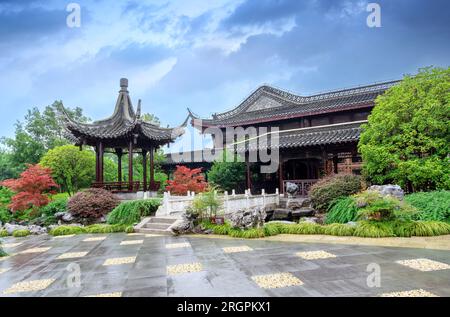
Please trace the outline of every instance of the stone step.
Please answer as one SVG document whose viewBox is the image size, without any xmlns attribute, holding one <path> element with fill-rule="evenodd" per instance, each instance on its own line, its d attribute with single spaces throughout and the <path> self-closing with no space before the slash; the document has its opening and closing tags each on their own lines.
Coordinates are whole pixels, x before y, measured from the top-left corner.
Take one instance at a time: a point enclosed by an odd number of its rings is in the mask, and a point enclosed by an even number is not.
<svg viewBox="0 0 450 317">
<path fill-rule="evenodd" d="M 172 235 L 171 231 L 159 229 L 158 229 L 140 228 L 135 230 L 137 233 L 148 234 L 168 235 Z"/>
<path fill-rule="evenodd" d="M 151 217 L 149 222 L 152 223 L 157 223 L 172 224 L 177 220 L 173 218 L 155 217 Z"/>
<path fill-rule="evenodd" d="M 156 223 L 150 222 L 146 224 L 145 223 L 144 228 L 155 229 L 160 229 L 165 230 L 169 228 L 172 224 L 164 223 Z"/>
</svg>

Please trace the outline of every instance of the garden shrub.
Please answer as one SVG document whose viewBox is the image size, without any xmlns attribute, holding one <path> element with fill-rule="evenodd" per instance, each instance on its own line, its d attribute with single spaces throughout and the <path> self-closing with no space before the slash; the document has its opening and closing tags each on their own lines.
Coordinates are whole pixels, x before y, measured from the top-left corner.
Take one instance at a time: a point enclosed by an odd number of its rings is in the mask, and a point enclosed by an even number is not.
<svg viewBox="0 0 450 317">
<path fill-rule="evenodd" d="M 25 237 L 30 235 L 31 233 L 30 231 L 25 229 L 26 230 L 15 230 L 12 235 L 14 236 L 12 237 Z"/>
<path fill-rule="evenodd" d="M 197 193 L 204 192 L 208 185 L 205 179 L 201 168 L 191 169 L 185 166 L 177 166 L 175 171 L 173 180 L 169 180 L 167 183 L 166 190 L 176 195 L 186 195 L 188 191 Z"/>
<path fill-rule="evenodd" d="M 125 229 L 129 227 L 130 226 L 124 225 L 117 225 L 97 224 L 93 224 L 95 225 L 91 225 L 84 228 L 84 232 L 87 233 L 91 234 L 110 233 L 125 232 Z"/>
<path fill-rule="evenodd" d="M 434 191 L 432 192 L 422 192 L 410 194 L 405 196 L 405 201 L 415 207 L 418 211 L 418 212 L 415 218 L 418 220 L 443 221 L 450 219 L 450 191 Z"/>
<path fill-rule="evenodd" d="M 0 232 L 0 237 L 5 237 L 9 236 L 9 235 L 6 229 L 1 229 Z"/>
<path fill-rule="evenodd" d="M 102 234 L 122 232 L 127 232 L 131 233 L 131 228 L 134 232 L 134 230 L 131 226 L 121 225 L 96 224 L 95 224 L 88 226 L 84 227 L 76 226 L 59 226 L 51 230 L 48 234 L 55 236 L 59 236 L 88 233 L 89 234 Z"/>
<path fill-rule="evenodd" d="M 323 233 L 327 235 L 340 236 L 351 236 L 353 235 L 355 231 L 355 227 L 346 224 L 336 223 L 332 223 L 334 224 L 330 224 L 323 227 Z"/>
<path fill-rule="evenodd" d="M 0 222 L 2 223 L 6 223 L 10 222 L 13 218 L 13 216 L 9 210 L 5 207 L 0 206 Z"/>
<path fill-rule="evenodd" d="M 395 236 L 393 228 L 391 223 L 387 222 L 375 221 L 360 221 L 355 228 L 354 234 L 352 235 L 359 237 L 369 237 L 374 238 L 387 237 L 391 237 Z"/>
<path fill-rule="evenodd" d="M 214 161 L 210 170 L 207 175 L 208 175 L 208 181 L 219 187 L 225 191 L 231 191 L 240 188 L 245 181 L 245 164 L 239 156 L 224 151 L 219 157 L 216 161 Z"/>
<path fill-rule="evenodd" d="M 228 231 L 228 235 L 235 238 L 239 238 L 252 239 L 265 237 L 264 229 L 262 228 L 256 228 L 244 230 L 236 229 L 233 228 Z"/>
<path fill-rule="evenodd" d="M 51 230 L 50 230 L 49 234 L 53 236 L 63 236 L 67 235 L 80 234 L 84 233 L 84 229 L 83 227 L 75 226 L 59 226 L 55 228 L 54 228 Z"/>
<path fill-rule="evenodd" d="M 358 218 L 358 208 L 355 199 L 352 197 L 344 197 L 336 199 L 334 202 L 332 202 L 328 210 L 326 217 L 326 224 L 336 223 L 340 223 L 342 224 L 354 221 Z"/>
<path fill-rule="evenodd" d="M 207 192 L 201 193 L 194 198 L 192 205 L 192 209 L 195 214 L 200 218 L 210 217 L 217 216 L 218 211 L 222 204 L 217 195 L 215 188 L 210 188 Z"/>
<path fill-rule="evenodd" d="M 129 226 L 125 228 L 125 233 L 131 234 L 129 233 L 134 233 L 134 228 L 133 226 Z"/>
<path fill-rule="evenodd" d="M 382 221 L 400 220 L 411 221 L 416 212 L 416 209 L 407 203 L 400 200 L 394 197 L 388 196 L 383 196 L 379 193 L 374 191 L 365 191 L 365 192 L 355 195 L 356 203 L 358 210 L 358 219 L 365 220 L 384 220 Z"/>
<path fill-rule="evenodd" d="M 322 179 L 312 186 L 309 193 L 313 207 L 322 212 L 326 212 L 333 201 L 339 198 L 348 196 L 360 192 L 363 188 L 362 180 L 360 176 L 349 174 L 337 174 L 335 175 L 329 176 Z"/>
<path fill-rule="evenodd" d="M 67 211 L 68 199 L 66 198 L 59 198 L 52 200 L 49 204 L 41 208 L 41 213 L 44 215 L 51 216 L 59 212 L 65 212 Z"/>
<path fill-rule="evenodd" d="M 445 235 L 450 234 L 450 224 L 444 222 L 430 221 L 415 221 L 411 231 L 411 235 L 414 236 L 432 236 Z"/>
<path fill-rule="evenodd" d="M 80 192 L 73 196 L 68 202 L 68 209 L 71 214 L 75 217 L 83 218 L 88 221 L 97 219 L 102 217 L 111 212 L 115 208 L 119 205 L 119 200 L 110 192 L 103 189 L 96 188 L 92 188 Z"/>
<path fill-rule="evenodd" d="M 140 222 L 141 217 L 145 217 L 151 215 L 155 213 L 159 207 L 161 203 L 161 199 L 148 199 L 146 200 L 141 200 L 126 202 L 122 203 L 113 210 L 107 217 L 107 222 L 110 224 L 124 224 L 129 225 L 134 224 Z"/>
</svg>

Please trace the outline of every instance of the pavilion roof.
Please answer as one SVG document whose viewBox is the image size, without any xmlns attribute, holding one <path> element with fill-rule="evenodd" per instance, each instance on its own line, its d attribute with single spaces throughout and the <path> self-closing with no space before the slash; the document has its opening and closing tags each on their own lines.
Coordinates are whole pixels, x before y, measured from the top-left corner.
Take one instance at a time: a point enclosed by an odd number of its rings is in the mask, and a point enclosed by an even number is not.
<svg viewBox="0 0 450 317">
<path fill-rule="evenodd" d="M 66 136 L 72 143 L 94 145 L 99 141 L 106 140 L 120 144 L 119 140 L 128 140 L 132 138 L 142 143 L 150 143 L 160 145 L 172 142 L 178 137 L 184 134 L 184 129 L 187 123 L 187 120 L 180 126 L 173 128 L 163 128 L 149 122 L 141 120 L 141 103 L 140 99 L 136 112 L 134 109 L 127 89 L 128 85 L 128 80 L 124 78 L 120 80 L 121 89 L 116 103 L 114 113 L 108 118 L 90 123 L 82 123 L 72 120 L 64 110 L 62 114 L 62 119 L 66 132 Z"/>
<path fill-rule="evenodd" d="M 321 114 L 367 107 L 372 107 L 377 96 L 383 93 L 389 88 L 399 82 L 397 81 L 390 81 L 381 83 L 340 90 L 309 96 L 300 96 L 266 85 L 259 88 L 247 98 L 238 106 L 230 111 L 215 114 L 210 118 L 203 118 L 201 121 L 203 127 L 222 127 L 253 124 L 257 123 L 275 121 L 299 117 Z M 189 113 L 193 119 L 201 119 L 197 116 L 191 112 Z"/>
<path fill-rule="evenodd" d="M 334 124 L 312 127 L 278 131 L 269 133 L 265 142 L 265 143 L 248 141 L 237 142 L 237 152 L 254 151 L 260 149 L 265 149 L 269 148 L 273 149 L 277 148 L 282 149 L 326 145 L 350 143 L 358 141 L 361 131 L 361 125 L 367 122 L 367 120 L 344 123 Z M 278 137 L 278 143 L 271 144 L 276 140 L 275 137 Z"/>
</svg>

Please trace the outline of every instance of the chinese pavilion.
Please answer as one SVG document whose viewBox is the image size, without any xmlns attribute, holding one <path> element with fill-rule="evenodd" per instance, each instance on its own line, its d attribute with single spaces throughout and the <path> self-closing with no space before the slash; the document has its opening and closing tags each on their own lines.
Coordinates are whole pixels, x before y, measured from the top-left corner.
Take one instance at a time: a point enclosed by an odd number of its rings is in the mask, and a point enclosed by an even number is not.
<svg viewBox="0 0 450 317">
<path fill-rule="evenodd" d="M 322 177 L 328 174 L 342 172 L 359 173 L 361 168 L 361 159 L 358 153 L 357 148 L 362 124 L 366 123 L 376 98 L 399 81 L 391 81 L 382 83 L 335 91 L 309 96 L 301 96 L 268 86 L 262 86 L 254 92 L 237 107 L 229 111 L 215 114 L 210 118 L 202 119 L 190 112 L 193 119 L 200 124 L 199 129 L 204 133 L 208 133 L 207 128 L 221 128 L 224 136 L 228 127 L 241 127 L 245 129 L 249 127 L 265 127 L 270 131 L 271 127 L 276 127 L 280 130 L 276 132 L 278 140 L 276 146 L 279 151 L 279 165 L 277 173 L 269 174 L 261 174 L 257 168 L 262 164 L 249 162 L 248 158 L 250 151 L 258 151 L 248 143 L 244 147 L 236 146 L 234 150 L 239 153 L 245 153 L 247 172 L 245 187 L 257 193 L 263 188 L 267 190 L 274 190 L 279 187 L 281 193 L 285 191 L 287 181 L 298 184 L 303 195 L 307 194 L 309 187 Z"/>
<path fill-rule="evenodd" d="M 123 77 L 120 81 L 120 89 L 114 112 L 109 118 L 91 123 L 82 123 L 73 121 L 63 109 L 62 120 L 67 133 L 67 137 L 75 144 L 81 147 L 85 145 L 94 147 L 96 154 L 96 180 L 92 187 L 104 188 L 108 190 L 119 192 L 155 191 L 159 189 L 160 184 L 154 181 L 154 152 L 160 147 L 173 141 L 184 133 L 187 120 L 180 126 L 175 128 L 163 128 L 141 119 L 141 103 L 140 99 L 136 111 L 134 110 L 128 90 L 128 80 Z M 112 149 L 117 156 L 118 162 L 117 182 L 104 182 L 104 156 L 106 149 Z M 143 156 L 143 181 L 133 181 L 133 156 L 136 152 Z M 122 156 L 128 153 L 128 182 L 122 182 Z M 148 183 L 147 174 L 148 156 L 150 160 L 150 179 Z"/>
</svg>

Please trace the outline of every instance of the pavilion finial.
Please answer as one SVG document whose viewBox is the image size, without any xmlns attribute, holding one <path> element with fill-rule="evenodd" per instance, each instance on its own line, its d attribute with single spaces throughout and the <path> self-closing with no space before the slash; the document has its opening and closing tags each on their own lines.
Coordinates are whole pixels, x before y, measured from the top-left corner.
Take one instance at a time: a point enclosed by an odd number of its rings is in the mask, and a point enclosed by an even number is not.
<svg viewBox="0 0 450 317">
<path fill-rule="evenodd" d="M 138 103 L 136 114 L 136 119 L 138 119 L 139 120 L 141 116 L 141 98 L 140 100 L 139 98 Z"/>
<path fill-rule="evenodd" d="M 126 78 L 121 78 L 120 81 L 120 86 L 122 90 L 127 90 L 128 86 L 128 79 Z"/>
</svg>

